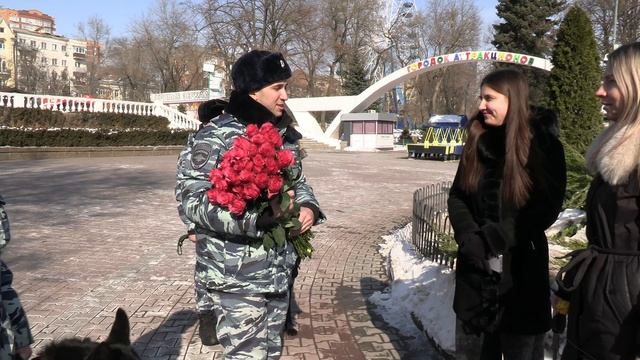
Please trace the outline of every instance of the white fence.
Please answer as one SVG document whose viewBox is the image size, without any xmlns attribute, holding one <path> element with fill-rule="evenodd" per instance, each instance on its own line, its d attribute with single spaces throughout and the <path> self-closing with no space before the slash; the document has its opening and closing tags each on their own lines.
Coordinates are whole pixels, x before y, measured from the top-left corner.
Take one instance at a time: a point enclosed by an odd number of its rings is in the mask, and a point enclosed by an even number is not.
<svg viewBox="0 0 640 360">
<path fill-rule="evenodd" d="M 162 104 L 126 101 L 85 98 L 61 96 L 25 94 L 0 92 L 0 106 L 4 107 L 45 109 L 66 112 L 79 112 L 83 111 L 131 114 L 142 115 L 153 115 L 165 117 L 169 120 L 169 129 L 197 129 L 200 124 L 198 120 Z"/>
</svg>

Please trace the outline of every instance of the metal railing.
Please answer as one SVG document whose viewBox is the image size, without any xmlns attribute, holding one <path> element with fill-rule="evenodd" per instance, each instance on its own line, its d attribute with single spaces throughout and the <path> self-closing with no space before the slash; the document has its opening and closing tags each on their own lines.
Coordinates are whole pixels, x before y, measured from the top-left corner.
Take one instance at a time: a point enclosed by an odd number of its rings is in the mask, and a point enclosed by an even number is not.
<svg viewBox="0 0 640 360">
<path fill-rule="evenodd" d="M 65 112 L 77 112 L 82 111 L 95 112 L 123 113 L 128 114 L 165 116 L 169 121 L 169 128 L 174 129 L 197 129 L 200 123 L 198 120 L 162 104 L 152 103 L 100 99 L 63 96 L 11 93 L 0 92 L 0 106 L 4 107 L 19 108 L 29 108 L 44 109 Z"/>
<path fill-rule="evenodd" d="M 413 199 L 412 234 L 412 241 L 414 245 L 422 255 L 431 260 L 440 264 L 448 266 L 453 269 L 455 264 L 455 256 L 456 244 L 453 235 L 453 229 L 449 220 L 447 208 L 447 201 L 451 182 L 442 182 L 444 183 L 433 184 L 419 189 L 414 192 Z"/>
</svg>

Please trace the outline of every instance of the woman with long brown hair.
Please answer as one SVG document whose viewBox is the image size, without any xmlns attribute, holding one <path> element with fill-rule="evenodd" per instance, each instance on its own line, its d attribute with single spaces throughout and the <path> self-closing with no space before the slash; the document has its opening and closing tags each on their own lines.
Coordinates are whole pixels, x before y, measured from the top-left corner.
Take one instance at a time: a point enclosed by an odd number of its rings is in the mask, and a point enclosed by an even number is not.
<svg viewBox="0 0 640 360">
<path fill-rule="evenodd" d="M 482 80 L 478 114 L 468 123 L 468 137 L 448 201 L 449 214 L 458 247 L 456 267 L 456 287 L 453 307 L 457 315 L 456 359 L 479 359 L 534 360 L 543 359 L 543 335 L 551 326 L 548 266 L 548 246 L 544 230 L 556 220 L 562 205 L 566 184 L 566 173 L 563 148 L 557 137 L 557 120 L 553 112 L 531 107 L 529 103 L 529 89 L 525 76 L 515 69 L 501 69 L 491 73 Z"/>
<path fill-rule="evenodd" d="M 632 360 L 640 358 L 640 120 L 640 41 L 619 47 L 609 55 L 602 84 L 595 93 L 602 103 L 609 125 L 592 143 L 587 154 L 587 168 L 594 177 L 589 189 L 586 206 L 587 218 L 586 234 L 589 246 L 585 249 L 574 252 L 572 260 L 559 273 L 560 296 L 570 301 L 567 332 L 567 341 L 562 359 Z"/>
</svg>

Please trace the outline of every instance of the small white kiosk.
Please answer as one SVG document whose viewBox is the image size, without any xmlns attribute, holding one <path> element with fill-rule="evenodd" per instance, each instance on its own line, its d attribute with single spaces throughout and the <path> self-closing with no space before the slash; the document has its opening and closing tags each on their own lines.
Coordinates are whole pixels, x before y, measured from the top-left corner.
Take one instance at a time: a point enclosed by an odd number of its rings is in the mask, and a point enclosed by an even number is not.
<svg viewBox="0 0 640 360">
<path fill-rule="evenodd" d="M 391 113 L 382 113 L 369 112 L 365 113 L 351 113 L 343 114 L 341 118 L 341 134 L 340 139 L 347 142 L 347 150 L 361 150 L 365 151 L 378 150 L 388 150 L 394 148 L 393 129 L 397 120 L 398 115 Z"/>
</svg>

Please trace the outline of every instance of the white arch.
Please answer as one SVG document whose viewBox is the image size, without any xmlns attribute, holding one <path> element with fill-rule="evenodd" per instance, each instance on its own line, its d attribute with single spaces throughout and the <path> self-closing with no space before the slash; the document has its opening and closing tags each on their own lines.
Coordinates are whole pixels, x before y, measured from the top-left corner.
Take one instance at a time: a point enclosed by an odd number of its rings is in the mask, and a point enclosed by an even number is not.
<svg viewBox="0 0 640 360">
<path fill-rule="evenodd" d="M 299 129 L 304 136 L 338 147 L 339 145 L 338 130 L 342 114 L 362 111 L 396 85 L 405 81 L 411 77 L 416 77 L 423 72 L 461 63 L 477 61 L 502 62 L 533 67 L 548 71 L 552 68 L 551 62 L 543 58 L 522 54 L 509 52 L 481 50 L 477 51 L 466 51 L 434 56 L 418 61 L 396 71 L 373 84 L 360 94 L 355 96 L 302 98 L 290 98 L 286 103 L 299 125 Z M 330 111 L 333 110 L 340 110 L 324 133 L 315 119 L 309 112 L 314 111 Z"/>
</svg>

